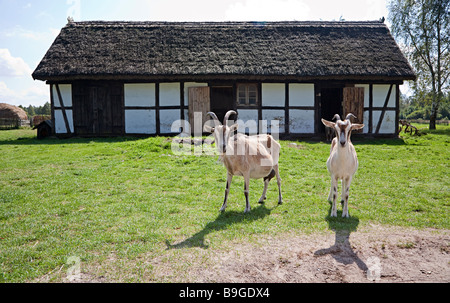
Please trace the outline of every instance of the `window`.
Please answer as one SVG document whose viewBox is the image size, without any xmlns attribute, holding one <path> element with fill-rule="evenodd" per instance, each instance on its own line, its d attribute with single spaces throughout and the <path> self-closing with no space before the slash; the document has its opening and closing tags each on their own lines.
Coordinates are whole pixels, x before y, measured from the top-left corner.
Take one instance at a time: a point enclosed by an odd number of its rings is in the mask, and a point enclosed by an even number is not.
<svg viewBox="0 0 450 303">
<path fill-rule="evenodd" d="M 240 84 L 238 85 L 238 89 L 237 100 L 238 106 L 257 106 L 258 102 L 258 88 L 256 84 Z"/>
</svg>

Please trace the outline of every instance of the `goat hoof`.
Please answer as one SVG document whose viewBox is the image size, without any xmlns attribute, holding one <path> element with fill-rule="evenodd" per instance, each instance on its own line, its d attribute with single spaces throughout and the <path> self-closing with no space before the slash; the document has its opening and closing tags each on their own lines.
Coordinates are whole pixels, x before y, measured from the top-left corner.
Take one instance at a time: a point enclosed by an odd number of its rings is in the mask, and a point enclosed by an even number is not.
<svg viewBox="0 0 450 303">
<path fill-rule="evenodd" d="M 257 202 L 262 205 L 266 203 L 262 200 L 261 200 Z"/>
<path fill-rule="evenodd" d="M 284 202 L 280 201 L 279 200 L 278 205 L 282 205 L 283 203 Z"/>
</svg>

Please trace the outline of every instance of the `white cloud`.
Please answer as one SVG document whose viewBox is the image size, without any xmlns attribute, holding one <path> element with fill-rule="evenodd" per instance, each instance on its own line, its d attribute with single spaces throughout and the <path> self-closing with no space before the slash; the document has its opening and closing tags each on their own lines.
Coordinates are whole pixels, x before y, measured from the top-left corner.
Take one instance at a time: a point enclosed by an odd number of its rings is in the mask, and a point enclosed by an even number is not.
<svg viewBox="0 0 450 303">
<path fill-rule="evenodd" d="M 22 38 L 30 40 L 48 42 L 56 37 L 59 33 L 60 29 L 50 28 L 45 31 L 37 31 L 26 29 L 19 25 L 9 28 L 5 28 L 0 31 L 0 36 L 8 38 Z"/>
<path fill-rule="evenodd" d="M 284 21 L 303 20 L 307 20 L 310 13 L 310 8 L 301 0 L 282 0 L 278 1 L 268 0 L 247 0 L 231 4 L 225 13 L 226 18 L 232 21 Z"/>
<path fill-rule="evenodd" d="M 24 79 L 22 82 L 26 84 L 23 89 L 14 90 L 8 87 L 6 83 L 0 80 L 0 103 L 6 103 L 17 106 L 20 105 L 27 106 L 31 105 L 36 106 L 42 106 L 45 102 L 49 102 L 49 88 L 44 82 L 31 80 L 27 81 Z"/>
<path fill-rule="evenodd" d="M 28 65 L 22 58 L 18 57 L 13 57 L 8 49 L 0 49 L 0 76 L 13 77 L 18 77 L 27 75 L 28 77 L 32 73 L 31 69 Z"/>
</svg>

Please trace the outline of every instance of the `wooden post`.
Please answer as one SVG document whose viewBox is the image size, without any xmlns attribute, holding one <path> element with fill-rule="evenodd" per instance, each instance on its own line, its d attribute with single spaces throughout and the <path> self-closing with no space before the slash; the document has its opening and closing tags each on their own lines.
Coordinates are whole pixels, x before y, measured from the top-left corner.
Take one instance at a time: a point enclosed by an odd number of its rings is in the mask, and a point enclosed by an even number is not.
<svg viewBox="0 0 450 303">
<path fill-rule="evenodd" d="M 373 84 L 370 84 L 369 87 L 369 122 L 368 120 L 369 126 L 369 134 L 372 134 L 373 132 Z"/>
</svg>

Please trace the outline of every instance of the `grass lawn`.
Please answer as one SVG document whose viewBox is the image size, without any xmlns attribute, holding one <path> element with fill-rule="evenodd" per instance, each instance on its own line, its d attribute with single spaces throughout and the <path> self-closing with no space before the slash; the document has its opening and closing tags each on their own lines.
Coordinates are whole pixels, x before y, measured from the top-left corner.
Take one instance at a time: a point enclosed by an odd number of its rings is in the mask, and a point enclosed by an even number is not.
<svg viewBox="0 0 450 303">
<path fill-rule="evenodd" d="M 244 215 L 245 202 L 242 178 L 234 177 L 226 213 L 219 214 L 225 189 L 226 171 L 215 156 L 177 156 L 172 153 L 170 139 L 162 137 L 140 139 L 136 138 L 45 140 L 37 140 L 35 131 L 27 129 L 0 131 L 0 282 L 26 282 L 67 269 L 69 256 L 78 256 L 85 266 L 100 264 L 113 255 L 116 263 L 138 258 L 143 254 L 157 257 L 168 247 L 186 248 L 193 247 L 223 247 L 235 240 L 251 241 L 252 237 L 282 232 L 311 233 L 339 229 L 355 230 L 359 226 L 370 224 L 449 229 L 450 188 L 449 183 L 450 155 L 450 127 L 439 125 L 437 131 L 427 131 L 423 125 L 417 125 L 421 130 L 421 137 L 402 133 L 400 139 L 358 140 L 354 142 L 358 154 L 360 166 L 350 189 L 349 208 L 351 219 L 329 218 L 330 205 L 327 201 L 330 179 L 326 166 L 330 146 L 324 142 L 298 141 L 293 148 L 290 141 L 281 141 L 282 149 L 280 167 L 284 204 L 277 207 L 278 192 L 275 180 L 270 183 L 266 204 L 261 206 L 257 204 L 263 188 L 263 180 L 251 181 L 250 194 L 252 213 Z"/>
</svg>

